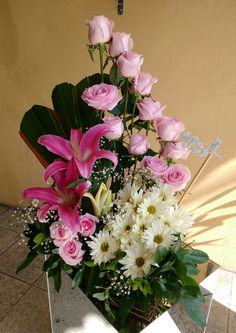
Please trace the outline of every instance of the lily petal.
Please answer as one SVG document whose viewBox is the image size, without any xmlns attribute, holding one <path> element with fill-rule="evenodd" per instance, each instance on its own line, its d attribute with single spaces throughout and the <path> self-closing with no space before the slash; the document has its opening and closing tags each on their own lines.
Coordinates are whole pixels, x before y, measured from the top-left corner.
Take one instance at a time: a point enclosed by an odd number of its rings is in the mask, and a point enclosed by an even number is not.
<svg viewBox="0 0 236 333">
<path fill-rule="evenodd" d="M 78 198 L 77 204 L 79 205 L 80 202 L 85 193 L 86 193 L 91 185 L 92 185 L 90 181 L 85 181 L 87 182 L 80 183 L 76 186 L 75 191 L 77 193 L 79 200 Z"/>
<path fill-rule="evenodd" d="M 60 160 L 57 160 L 52 163 L 45 169 L 44 174 L 44 178 L 45 182 L 47 182 L 49 178 L 53 176 L 53 175 L 59 171 L 67 169 L 68 163 Z"/>
<path fill-rule="evenodd" d="M 70 136 L 70 141 L 72 145 L 72 146 L 77 147 L 75 146 L 79 147 L 80 142 L 83 136 L 83 134 L 81 130 L 82 129 L 71 129 Z"/>
<path fill-rule="evenodd" d="M 83 162 L 76 158 L 75 157 L 75 162 L 81 176 L 85 178 L 89 178 L 91 176 L 93 167 L 96 160 L 96 158 L 95 156 L 91 156 L 86 162 Z"/>
<path fill-rule="evenodd" d="M 87 131 L 83 136 L 81 140 L 79 148 L 80 148 L 80 153 L 82 157 L 92 155 L 93 153 L 94 152 L 99 149 L 99 142 L 100 138 L 110 131 L 110 127 L 108 125 L 104 124 L 99 124 L 95 126 L 94 126 Z"/>
<path fill-rule="evenodd" d="M 74 158 L 72 158 L 70 162 L 67 164 L 67 168 L 65 173 L 64 186 L 65 187 L 66 187 L 70 184 L 77 180 L 79 176 L 79 172 L 77 166 L 76 166 Z"/>
<path fill-rule="evenodd" d="M 115 167 L 116 167 L 118 163 L 118 159 L 116 155 L 112 152 L 108 150 L 98 150 L 96 153 L 96 157 L 99 158 L 103 158 L 108 159 L 112 161 Z"/>
<path fill-rule="evenodd" d="M 46 223 L 46 221 L 45 217 L 48 212 L 51 207 L 52 209 L 52 205 L 48 204 L 44 204 L 44 206 L 43 204 L 37 212 L 37 216 L 38 220 L 42 223 Z"/>
<path fill-rule="evenodd" d="M 63 206 L 59 206 L 58 209 L 58 214 L 64 224 L 70 229 L 75 232 L 78 232 L 80 229 L 80 221 L 78 212 L 76 207 L 72 210 L 68 207 Z"/>
<path fill-rule="evenodd" d="M 41 136 L 38 140 L 38 144 L 39 143 L 44 146 L 51 152 L 64 158 L 67 160 L 69 160 L 72 158 L 73 154 L 70 141 L 67 140 L 59 136 L 48 134 L 50 135 L 45 135 Z"/>
<path fill-rule="evenodd" d="M 59 202 L 59 197 L 55 191 L 53 189 L 49 188 L 40 188 L 34 187 L 36 188 L 30 188 L 26 189 L 23 193 L 23 197 L 26 199 L 38 199 L 38 200 L 46 202 L 50 204 L 58 204 Z"/>
</svg>

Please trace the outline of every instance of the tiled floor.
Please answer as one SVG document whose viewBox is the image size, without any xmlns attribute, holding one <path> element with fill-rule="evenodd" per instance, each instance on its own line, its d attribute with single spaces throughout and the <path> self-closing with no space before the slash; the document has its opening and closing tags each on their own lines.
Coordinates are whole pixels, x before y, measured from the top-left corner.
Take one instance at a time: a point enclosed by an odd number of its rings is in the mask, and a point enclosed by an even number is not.
<svg viewBox="0 0 236 333">
<path fill-rule="evenodd" d="M 18 223 L 15 217 L 12 217 L 15 209 L 0 205 L 0 332 L 9 333 L 51 333 L 46 280 L 44 274 L 41 270 L 43 258 L 38 259 L 25 270 L 16 275 L 15 272 L 17 266 L 22 262 L 28 250 L 23 245 L 19 245 L 20 241 L 20 235 L 24 227 Z"/>
</svg>

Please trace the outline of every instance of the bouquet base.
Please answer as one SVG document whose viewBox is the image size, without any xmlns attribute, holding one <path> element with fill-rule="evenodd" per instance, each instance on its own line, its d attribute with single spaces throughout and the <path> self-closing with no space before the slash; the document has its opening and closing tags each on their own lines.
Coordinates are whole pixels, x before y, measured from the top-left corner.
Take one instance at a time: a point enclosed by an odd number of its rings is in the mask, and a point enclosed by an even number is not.
<svg viewBox="0 0 236 333">
<path fill-rule="evenodd" d="M 117 331 L 106 319 L 82 291 L 78 288 L 71 290 L 71 280 L 66 274 L 62 274 L 62 287 L 59 294 L 55 291 L 52 279 L 48 279 L 48 285 L 49 303 L 52 329 L 52 333 L 89 333 L 94 332 L 113 333 L 117 333 Z M 140 332 L 145 333 L 157 332 L 179 333 L 199 333 L 203 331 L 191 321 L 180 304 L 176 304 L 150 323 L 146 319 L 146 327 Z M 212 293 L 215 287 L 213 281 L 217 280 L 210 277 L 214 275 L 219 271 L 217 264 L 211 264 L 211 269 L 217 269 L 214 273 L 210 274 L 206 279 L 201 282 L 202 292 L 205 298 L 205 302 L 203 307 L 207 320 L 209 315 L 212 299 Z M 207 270 L 205 266 L 203 270 Z"/>
</svg>

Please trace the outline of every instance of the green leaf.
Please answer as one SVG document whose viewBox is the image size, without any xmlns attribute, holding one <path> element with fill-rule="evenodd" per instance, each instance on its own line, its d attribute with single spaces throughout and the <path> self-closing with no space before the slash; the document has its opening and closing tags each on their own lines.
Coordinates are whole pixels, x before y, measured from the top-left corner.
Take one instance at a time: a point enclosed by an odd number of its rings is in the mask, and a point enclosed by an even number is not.
<svg viewBox="0 0 236 333">
<path fill-rule="evenodd" d="M 85 269 L 83 265 L 82 267 L 76 274 L 72 282 L 72 289 L 76 288 L 77 287 L 81 284 L 84 274 Z"/>
<path fill-rule="evenodd" d="M 158 265 L 159 264 L 164 260 L 162 259 L 165 259 L 169 252 L 167 248 L 163 246 L 158 246 L 155 253 L 155 261 Z"/>
<path fill-rule="evenodd" d="M 161 281 L 157 280 L 153 280 L 151 283 L 151 287 L 156 298 L 160 299 L 162 298 L 164 293 L 166 292 L 166 288 L 164 284 Z"/>
<path fill-rule="evenodd" d="M 196 264 L 194 264 L 186 263 L 187 273 L 187 275 L 198 275 L 200 271 L 197 267 Z"/>
<path fill-rule="evenodd" d="M 56 262 L 60 260 L 60 258 L 58 254 L 51 254 L 49 258 L 44 262 L 43 267 L 43 271 L 45 272 Z"/>
<path fill-rule="evenodd" d="M 17 274 L 24 269 L 36 258 L 38 254 L 36 250 L 31 250 L 28 254 L 26 258 L 18 267 L 16 271 L 16 275 Z"/>
<path fill-rule="evenodd" d="M 43 233 L 40 233 L 38 234 L 34 237 L 33 242 L 36 244 L 40 244 L 46 237 Z"/>
<path fill-rule="evenodd" d="M 94 262 L 92 261 L 86 261 L 82 263 L 84 264 L 88 267 L 93 267 L 94 266 Z"/>
<path fill-rule="evenodd" d="M 59 292 L 61 287 L 61 268 L 53 277 L 54 283 L 54 287 L 57 292 Z"/>
<path fill-rule="evenodd" d="M 120 301 L 118 316 L 118 319 L 122 322 L 124 322 L 131 309 L 135 303 L 135 298 L 134 294 L 131 293 L 129 297 L 122 297 Z"/>
<path fill-rule="evenodd" d="M 106 294 L 105 296 L 105 292 L 100 292 L 102 293 L 96 293 L 92 295 L 92 296 L 100 301 L 103 301 L 108 298 Z"/>
<path fill-rule="evenodd" d="M 185 276 L 187 274 L 187 270 L 186 263 L 185 263 L 182 261 L 178 259 L 176 259 L 174 266 L 175 271 L 178 275 Z"/>
<path fill-rule="evenodd" d="M 200 299 L 194 296 L 189 295 L 184 297 L 183 297 L 177 302 L 183 305 L 185 310 L 193 322 L 194 322 L 199 326 L 202 328 L 203 328 L 206 326 L 206 322 L 205 315 L 202 310 L 201 307 L 201 303 L 202 303 Z"/>
<path fill-rule="evenodd" d="M 193 250 L 186 256 L 185 255 L 185 259 L 187 257 L 188 260 L 196 264 L 204 263 L 209 260 L 209 259 L 208 255 L 204 252 L 200 250 L 195 249 Z"/>
</svg>

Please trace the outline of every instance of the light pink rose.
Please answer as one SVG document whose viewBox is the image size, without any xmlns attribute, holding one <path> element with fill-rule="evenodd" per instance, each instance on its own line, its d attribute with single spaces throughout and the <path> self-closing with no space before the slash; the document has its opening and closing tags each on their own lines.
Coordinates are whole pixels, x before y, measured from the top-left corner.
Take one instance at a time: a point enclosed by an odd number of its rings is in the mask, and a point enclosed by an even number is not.
<svg viewBox="0 0 236 333">
<path fill-rule="evenodd" d="M 185 130 L 185 128 L 184 124 L 177 119 L 173 117 L 166 116 L 162 116 L 162 117 L 157 119 L 153 121 L 154 128 L 156 129 L 157 133 L 160 137 L 162 139 L 166 141 L 170 141 L 178 139 L 179 135 Z"/>
<path fill-rule="evenodd" d="M 134 90 L 132 91 L 138 92 L 142 95 L 148 95 L 151 93 L 152 85 L 158 81 L 158 79 L 153 77 L 152 76 L 150 73 L 147 73 L 141 72 L 135 79 L 132 89 Z"/>
<path fill-rule="evenodd" d="M 62 222 L 56 221 L 52 223 L 50 227 L 50 236 L 53 240 L 53 243 L 58 247 L 68 238 L 75 234 L 65 225 Z"/>
<path fill-rule="evenodd" d="M 110 127 L 110 132 L 107 133 L 103 136 L 106 138 L 110 140 L 112 140 L 119 139 L 121 136 L 124 130 L 124 127 L 123 122 L 121 118 L 117 116 L 107 116 L 103 118 L 103 122 L 106 124 Z"/>
<path fill-rule="evenodd" d="M 133 40 L 130 36 L 130 34 L 123 33 L 119 32 L 116 32 L 112 34 L 112 42 L 109 50 L 112 57 L 117 57 L 123 53 L 124 52 L 129 52 L 132 50 L 133 46 Z"/>
<path fill-rule="evenodd" d="M 125 77 L 135 77 L 139 74 L 140 70 L 140 66 L 142 65 L 143 61 L 143 60 L 142 56 L 134 52 L 130 51 L 131 52 L 125 52 L 122 54 L 121 54 L 117 60 L 117 64 L 120 74 Z"/>
<path fill-rule="evenodd" d="M 191 177 L 191 173 L 189 169 L 184 165 L 180 164 L 174 164 L 176 165 L 171 165 L 163 176 L 163 178 L 164 182 L 172 186 L 176 191 L 180 191 L 184 189 L 186 186 Z"/>
<path fill-rule="evenodd" d="M 119 90 L 116 86 L 103 83 L 95 85 L 85 89 L 81 97 L 88 105 L 96 109 L 104 111 L 111 110 L 115 107 L 122 98 L 119 94 Z"/>
<path fill-rule="evenodd" d="M 162 175 L 167 171 L 168 167 L 167 163 L 159 158 L 155 156 L 145 156 L 142 160 L 140 164 L 140 167 L 143 169 L 149 169 L 151 172 L 157 176 L 161 176 Z"/>
<path fill-rule="evenodd" d="M 179 159 L 187 159 L 191 151 L 189 148 L 185 147 L 184 148 L 183 142 L 179 142 L 173 143 L 169 142 L 165 145 L 162 156 L 166 158 Z"/>
<path fill-rule="evenodd" d="M 69 238 L 62 243 L 59 248 L 59 254 L 62 259 L 68 264 L 72 266 L 74 266 L 81 262 L 83 258 L 83 254 L 86 252 L 82 250 L 82 243 L 77 240 L 73 238 Z"/>
<path fill-rule="evenodd" d="M 145 98 L 141 100 L 137 103 L 137 107 L 139 111 L 139 118 L 142 120 L 152 120 L 162 117 L 162 112 L 166 107 L 167 106 L 162 106 L 160 102 L 156 100 L 150 99 L 152 98 L 145 97 Z"/>
<path fill-rule="evenodd" d="M 128 146 L 128 150 L 130 154 L 137 155 L 142 155 L 146 153 L 149 147 L 149 145 L 148 138 L 142 135 L 138 134 L 133 134 L 130 139 L 129 145 Z"/>
<path fill-rule="evenodd" d="M 102 16 L 94 16 L 86 23 L 89 27 L 89 40 L 92 45 L 98 44 L 99 43 L 103 43 L 107 42 L 111 39 L 113 26 L 114 26 L 114 22 L 105 17 L 106 16 L 100 15 Z"/>
<path fill-rule="evenodd" d="M 80 228 L 79 232 L 82 236 L 87 237 L 93 235 L 96 229 L 96 223 L 100 222 L 99 221 L 99 219 L 95 216 L 88 213 L 84 214 L 86 215 L 81 216 L 80 221 Z"/>
</svg>

